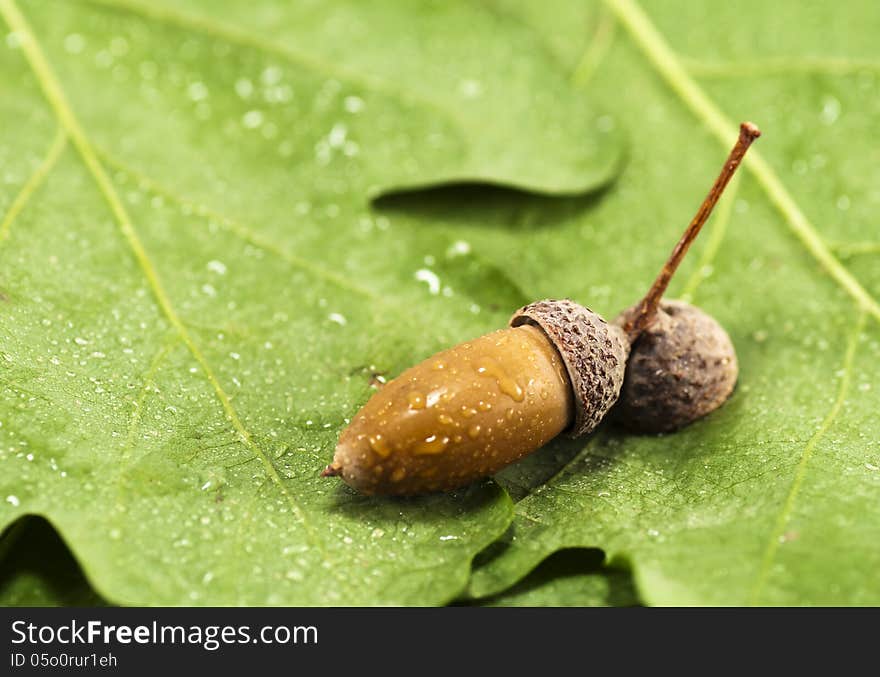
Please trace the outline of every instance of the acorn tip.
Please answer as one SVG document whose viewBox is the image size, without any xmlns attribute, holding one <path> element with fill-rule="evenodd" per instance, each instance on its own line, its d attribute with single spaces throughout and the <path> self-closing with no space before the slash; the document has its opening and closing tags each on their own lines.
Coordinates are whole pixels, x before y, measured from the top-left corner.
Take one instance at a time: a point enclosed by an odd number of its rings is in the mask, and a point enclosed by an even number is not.
<svg viewBox="0 0 880 677">
<path fill-rule="evenodd" d="M 321 477 L 335 477 L 341 475 L 342 471 L 342 467 L 335 462 L 326 466 L 320 474 Z"/>
</svg>

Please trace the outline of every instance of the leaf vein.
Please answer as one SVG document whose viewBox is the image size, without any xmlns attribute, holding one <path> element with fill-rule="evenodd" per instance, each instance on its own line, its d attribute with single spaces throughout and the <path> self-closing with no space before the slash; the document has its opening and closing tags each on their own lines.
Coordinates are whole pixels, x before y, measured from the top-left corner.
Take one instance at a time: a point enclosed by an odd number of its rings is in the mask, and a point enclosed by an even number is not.
<svg viewBox="0 0 880 677">
<path fill-rule="evenodd" d="M 96 152 L 109 165 L 129 175 L 155 194 L 166 198 L 181 206 L 192 208 L 195 213 L 215 219 L 220 226 L 233 235 L 320 279 L 375 302 L 383 302 L 381 295 L 371 289 L 352 283 L 343 277 L 292 253 L 269 239 L 255 232 L 234 218 L 219 212 L 205 205 L 178 194 L 154 179 L 110 154 L 107 150 L 96 146 Z"/>
<path fill-rule="evenodd" d="M 13 201 L 8 211 L 0 224 L 0 245 L 8 238 L 12 224 L 25 207 L 33 194 L 37 191 L 56 164 L 66 145 L 67 136 L 63 128 L 59 126 L 52 142 L 46 154 L 38 166 L 31 175 Z"/>
<path fill-rule="evenodd" d="M 582 87 L 586 86 L 598 69 L 612 45 L 616 34 L 615 28 L 616 24 L 613 17 L 606 9 L 600 9 L 593 36 L 570 77 L 576 87 Z"/>
<path fill-rule="evenodd" d="M 122 455 L 119 462 L 121 470 L 117 479 L 117 496 L 116 500 L 117 510 L 122 510 L 122 490 L 129 458 L 134 445 L 134 439 L 140 424 L 144 405 L 151 391 L 154 379 L 162 363 L 179 339 L 175 335 L 174 340 L 166 341 L 155 354 L 144 376 L 141 388 L 136 399 L 132 402 L 133 407 Z"/>
<path fill-rule="evenodd" d="M 866 322 L 866 312 L 861 312 L 849 339 L 843 363 L 843 370 L 837 395 L 828 413 L 813 436 L 809 439 L 802 452 L 793 477 L 787 496 L 765 549 L 763 559 L 751 593 L 750 600 L 752 604 L 756 603 L 767 582 L 779 545 L 780 540 L 790 519 L 811 458 L 819 442 L 833 425 L 844 405 L 851 383 L 858 343 Z"/>
</svg>

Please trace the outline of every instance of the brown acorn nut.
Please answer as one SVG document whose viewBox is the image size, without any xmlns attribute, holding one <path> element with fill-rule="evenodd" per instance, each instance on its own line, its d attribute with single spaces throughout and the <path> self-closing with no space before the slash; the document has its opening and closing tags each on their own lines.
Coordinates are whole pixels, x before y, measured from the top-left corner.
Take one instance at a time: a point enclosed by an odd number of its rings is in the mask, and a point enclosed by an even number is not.
<svg viewBox="0 0 880 677">
<path fill-rule="evenodd" d="M 656 321 L 643 331 L 632 347 L 623 387 L 615 411 L 615 419 L 631 429 L 648 433 L 670 432 L 685 426 L 720 407 L 728 398 L 735 387 L 738 371 L 736 354 L 729 336 L 717 321 L 700 309 L 685 302 L 664 300 L 658 311 Z M 616 318 L 615 323 L 622 327 L 637 307 L 633 306 Z"/>
<path fill-rule="evenodd" d="M 408 495 L 453 489 L 490 475 L 535 450 L 566 430 L 579 435 L 593 429 L 616 401 L 622 384 L 628 345 L 622 331 L 588 309 L 566 300 L 532 303 L 514 314 L 510 327 L 461 344 L 441 352 L 407 370 L 376 392 L 340 436 L 332 463 L 324 470 L 324 476 L 341 475 L 344 481 L 364 494 Z"/>
</svg>

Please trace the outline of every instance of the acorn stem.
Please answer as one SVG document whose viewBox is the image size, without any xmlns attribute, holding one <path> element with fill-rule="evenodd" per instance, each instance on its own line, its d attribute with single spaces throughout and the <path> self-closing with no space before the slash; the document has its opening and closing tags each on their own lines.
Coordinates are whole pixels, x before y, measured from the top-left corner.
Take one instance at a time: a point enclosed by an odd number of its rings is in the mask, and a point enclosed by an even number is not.
<svg viewBox="0 0 880 677">
<path fill-rule="evenodd" d="M 623 327 L 631 344 L 634 340 L 655 321 L 661 299 L 679 265 L 709 216 L 728 183 L 739 166 L 751 143 L 762 134 L 757 126 L 750 122 L 743 122 L 740 126 L 739 136 L 709 192 L 647 293 L 639 303 L 636 311 Z"/>
</svg>

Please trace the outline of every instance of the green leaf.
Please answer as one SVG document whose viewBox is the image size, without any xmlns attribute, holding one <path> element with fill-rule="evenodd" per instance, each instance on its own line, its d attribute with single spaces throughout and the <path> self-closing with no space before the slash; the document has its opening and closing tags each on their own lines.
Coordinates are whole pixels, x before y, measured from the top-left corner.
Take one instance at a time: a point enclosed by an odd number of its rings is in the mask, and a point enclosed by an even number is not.
<svg viewBox="0 0 880 677">
<path fill-rule="evenodd" d="M 650 3 L 647 13 L 633 0 L 608 0 L 605 5 L 614 29 L 609 48 L 587 86 L 592 97 L 615 103 L 612 112 L 629 130 L 633 152 L 625 175 L 581 223 L 593 243 L 587 279 L 610 286 L 613 309 L 636 300 L 690 217 L 736 135 L 733 120 L 752 119 L 766 133 L 751 152 L 741 181 L 732 189 L 671 290 L 691 297 L 726 326 L 738 351 L 741 378 L 732 399 L 716 413 L 682 431 L 667 436 L 635 436 L 607 425 L 548 481 L 538 478 L 516 504 L 517 518 L 502 547 L 475 572 L 469 592 L 483 596 L 505 589 L 559 548 L 594 546 L 632 567 L 642 601 L 658 604 L 877 604 L 880 600 L 880 423 L 880 306 L 880 269 L 876 264 L 878 155 L 865 141 L 878 135 L 878 67 L 871 27 L 880 19 L 876 2 L 807 8 L 800 2 L 709 4 L 683 2 Z M 541 7 L 547 31 L 559 11 L 561 35 L 573 21 L 563 2 Z M 570 257 L 554 266 L 561 271 L 581 271 Z M 835 249 L 848 254 L 844 262 L 833 254 Z"/>
<path fill-rule="evenodd" d="M 53 143 L 59 105 L 48 106 L 22 44 L 0 55 L 4 174 L 1 307 L 0 499 L 8 495 L 3 525 L 27 511 L 49 515 L 101 594 L 114 603 L 441 603 L 461 593 L 472 554 L 505 533 L 480 560 L 467 591 L 473 597 L 508 591 L 560 548 L 601 547 L 613 569 L 630 568 L 641 602 L 664 604 L 880 604 L 880 418 L 880 267 L 876 266 L 879 158 L 868 141 L 878 135 L 877 4 L 866 0 L 821 8 L 792 1 L 711 6 L 679 0 L 640 6 L 628 0 L 588 3 L 495 1 L 490 9 L 393 3 L 280 10 L 266 3 L 204 4 L 21 3 L 65 95 L 67 144 Z M 517 502 L 514 509 L 495 484 L 413 502 L 365 500 L 315 478 L 346 418 L 368 397 L 371 373 L 394 374 L 438 349 L 503 325 L 522 299 L 570 296 L 609 317 L 641 296 L 717 172 L 741 119 L 753 119 L 765 132 L 672 286 L 672 295 L 688 295 L 724 324 L 738 349 L 741 381 L 730 403 L 674 436 L 638 437 L 608 425 L 587 441 L 558 440 L 498 478 Z M 559 577 L 539 570 L 509 597 L 547 604 L 601 599 L 604 583 L 592 574 Z M 544 197 L 501 190 L 447 188 L 382 198 L 371 209 L 366 198 L 391 191 L 471 179 L 558 194 L 605 187 L 588 196 Z M 629 148 L 626 169 L 612 186 L 618 136 L 624 129 Z M 609 111 L 596 119 L 586 101 L 600 101 Z"/>
<path fill-rule="evenodd" d="M 512 308 L 526 301 L 514 271 L 441 226 L 416 216 L 376 211 L 369 198 L 401 188 L 476 181 L 556 194 L 589 192 L 609 182 L 620 165 L 619 142 L 529 27 L 468 4 L 342 2 L 318 7 L 276 2 L 160 3 L 123 0 L 89 3 L 2 0 L 0 12 L 10 30 L 0 51 L 0 153 L 5 177 L 0 192 L 0 380 L 0 528 L 27 514 L 44 515 L 57 528 L 100 595 L 115 604 L 439 604 L 456 597 L 466 584 L 472 557 L 503 533 L 513 516 L 507 493 L 490 481 L 455 493 L 410 500 L 367 499 L 317 474 L 330 459 L 338 432 L 369 395 L 375 374 L 393 374 L 442 347 L 502 325 Z"/>
<path fill-rule="evenodd" d="M 18 520 L 0 538 L 0 606 L 100 606 L 106 604 L 92 589 L 69 550 L 49 523 L 45 519 L 31 517 Z"/>
<path fill-rule="evenodd" d="M 625 571 L 601 567 L 604 556 L 600 550 L 571 549 L 558 551 L 547 558 L 531 573 L 510 588 L 492 597 L 475 601 L 479 606 L 524 606 L 528 607 L 551 606 L 635 606 L 639 604 L 630 575 Z"/>
</svg>

